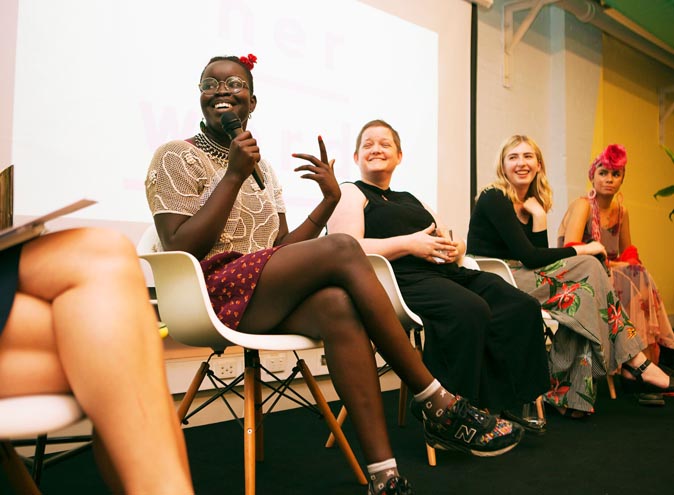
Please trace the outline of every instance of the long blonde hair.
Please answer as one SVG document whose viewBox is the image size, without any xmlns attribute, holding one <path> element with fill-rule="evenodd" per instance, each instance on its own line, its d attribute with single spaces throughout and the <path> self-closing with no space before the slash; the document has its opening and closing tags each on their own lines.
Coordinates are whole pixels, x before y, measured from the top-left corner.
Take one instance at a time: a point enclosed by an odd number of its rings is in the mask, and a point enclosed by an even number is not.
<svg viewBox="0 0 674 495">
<path fill-rule="evenodd" d="M 525 135 L 516 135 L 511 136 L 505 140 L 501 147 L 496 163 L 496 173 L 497 179 L 483 189 L 496 188 L 505 194 L 514 204 L 519 203 L 518 197 L 514 188 L 505 175 L 503 164 L 506 156 L 509 151 L 520 144 L 525 143 L 529 144 L 534 151 L 536 157 L 541 167 L 534 180 L 531 184 L 526 194 L 525 199 L 534 196 L 547 213 L 552 208 L 552 191 L 547 179 L 545 163 L 540 148 L 533 139 Z"/>
</svg>

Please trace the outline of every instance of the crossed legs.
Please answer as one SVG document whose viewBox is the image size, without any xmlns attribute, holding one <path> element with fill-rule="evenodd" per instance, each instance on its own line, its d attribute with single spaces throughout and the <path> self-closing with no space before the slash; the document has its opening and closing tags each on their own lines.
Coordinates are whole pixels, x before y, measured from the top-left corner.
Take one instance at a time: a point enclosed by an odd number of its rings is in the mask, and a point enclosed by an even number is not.
<svg viewBox="0 0 674 495">
<path fill-rule="evenodd" d="M 106 480 L 115 491 L 127 493 L 182 494 L 193 492 L 184 442 L 167 387 L 162 354 L 155 316 L 149 304 L 142 273 L 133 245 L 119 234 L 97 229 L 79 229 L 54 233 L 34 240 L 23 246 L 19 267 L 18 292 L 5 329 L 0 335 L 0 397 L 7 396 L 72 391 L 94 425 L 97 456 Z"/>
<path fill-rule="evenodd" d="M 433 378 L 412 348 L 406 335 L 398 320 L 386 294 L 357 242 L 348 235 L 332 235 L 310 241 L 289 245 L 278 251 L 266 264 L 255 292 L 239 326 L 241 331 L 262 333 L 274 328 L 323 338 L 328 364 L 335 388 L 347 407 L 368 463 L 378 462 L 392 457 L 383 412 L 382 400 L 370 340 L 374 342 L 382 355 L 414 393 L 418 393 L 430 384 Z"/>
</svg>

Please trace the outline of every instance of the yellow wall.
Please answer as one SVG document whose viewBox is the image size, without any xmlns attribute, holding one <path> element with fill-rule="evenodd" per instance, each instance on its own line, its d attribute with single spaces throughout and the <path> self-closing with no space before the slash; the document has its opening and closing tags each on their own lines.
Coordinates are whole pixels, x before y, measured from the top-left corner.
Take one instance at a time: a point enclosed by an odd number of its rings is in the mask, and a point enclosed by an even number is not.
<svg viewBox="0 0 674 495">
<path fill-rule="evenodd" d="M 674 197 L 654 199 L 653 194 L 661 188 L 674 183 L 674 166 L 658 143 L 658 129 L 659 113 L 658 88 L 674 86 L 674 71 L 660 64 L 609 36 L 604 35 L 602 80 L 597 107 L 595 131 L 592 156 L 596 156 L 609 143 L 620 143 L 626 147 L 628 156 L 627 172 L 623 187 L 624 203 L 629 210 L 632 241 L 639 251 L 641 259 L 657 283 L 669 314 L 674 313 L 674 222 L 669 221 L 668 214 L 674 207 Z M 665 143 L 670 149 L 674 149 L 674 117 L 670 117 L 666 123 L 667 130 Z"/>
</svg>

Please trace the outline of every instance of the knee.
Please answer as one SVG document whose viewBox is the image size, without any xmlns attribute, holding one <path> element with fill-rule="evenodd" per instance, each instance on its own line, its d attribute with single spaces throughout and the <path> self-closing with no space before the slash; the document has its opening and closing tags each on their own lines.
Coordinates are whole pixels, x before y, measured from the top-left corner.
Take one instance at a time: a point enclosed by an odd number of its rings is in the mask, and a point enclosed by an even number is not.
<svg viewBox="0 0 674 495">
<path fill-rule="evenodd" d="M 339 287 L 327 287 L 315 293 L 312 299 L 314 306 L 317 310 L 316 317 L 323 327 L 331 327 L 336 328 L 342 326 L 341 324 L 345 322 L 352 323 L 357 319 L 357 314 L 350 296 L 345 290 Z"/>
<path fill-rule="evenodd" d="M 534 297 L 518 289 L 514 291 L 516 295 L 513 299 L 517 301 L 516 305 L 517 307 L 517 312 L 523 314 L 540 314 L 541 310 L 541 303 Z"/>
<path fill-rule="evenodd" d="M 604 266 L 600 260 L 596 256 L 590 255 L 585 254 L 583 255 L 577 255 L 578 263 L 580 264 L 589 272 L 599 271 L 605 274 Z"/>
<path fill-rule="evenodd" d="M 340 234 L 332 234 L 323 238 L 325 246 L 329 253 L 330 258 L 339 262 L 345 265 L 355 262 L 364 262 L 365 258 L 365 254 L 357 240 L 348 234 Z"/>
<path fill-rule="evenodd" d="M 140 266 L 134 246 L 128 238 L 119 232 L 102 228 L 84 228 L 76 230 L 71 241 L 72 249 L 81 259 L 81 261 L 95 272 L 102 270 L 107 272 L 122 271 L 127 268 L 135 269 Z"/>
</svg>

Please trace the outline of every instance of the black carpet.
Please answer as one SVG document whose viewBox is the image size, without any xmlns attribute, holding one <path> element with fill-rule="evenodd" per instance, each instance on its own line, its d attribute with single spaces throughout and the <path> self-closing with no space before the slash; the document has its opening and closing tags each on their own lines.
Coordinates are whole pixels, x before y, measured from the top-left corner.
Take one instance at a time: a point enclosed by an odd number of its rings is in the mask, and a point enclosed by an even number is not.
<svg viewBox="0 0 674 495">
<path fill-rule="evenodd" d="M 505 455 L 493 458 L 476 458 L 459 453 L 438 451 L 438 466 L 427 466 L 420 424 L 410 415 L 407 428 L 396 426 L 397 392 L 384 393 L 392 442 L 400 470 L 413 483 L 417 494 L 592 494 L 601 495 L 674 493 L 674 482 L 671 475 L 674 441 L 674 399 L 668 398 L 666 407 L 649 408 L 638 405 L 635 398 L 622 394 L 618 385 L 618 400 L 612 400 L 607 396 L 606 385 L 601 383 L 596 415 L 582 420 L 565 418 L 548 409 L 548 433 L 541 437 L 526 437 L 518 447 Z M 274 494 L 366 495 L 365 487 L 357 485 L 339 450 L 323 448 L 327 429 L 323 421 L 303 409 L 273 413 L 265 422 L 265 460 L 257 465 L 257 494 Z M 234 421 L 185 429 L 195 488 L 198 495 L 243 493 L 242 431 Z M 45 494 L 108 494 L 97 472 L 91 451 L 45 469 L 41 486 Z M 345 431 L 362 463 L 362 457 L 347 419 Z M 0 493 L 8 493 L 7 481 L 0 474 Z M 336 412 L 339 404 L 332 403 Z"/>
</svg>

